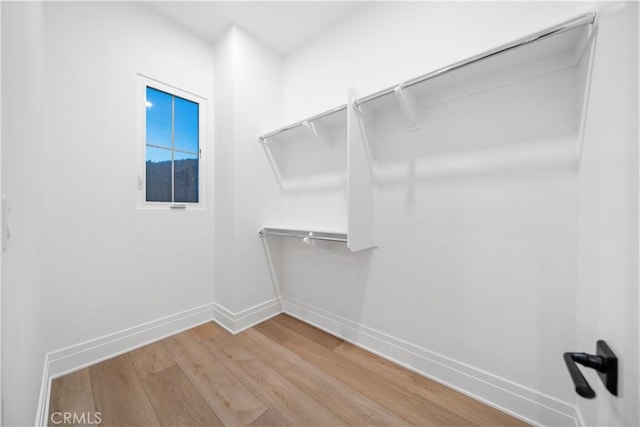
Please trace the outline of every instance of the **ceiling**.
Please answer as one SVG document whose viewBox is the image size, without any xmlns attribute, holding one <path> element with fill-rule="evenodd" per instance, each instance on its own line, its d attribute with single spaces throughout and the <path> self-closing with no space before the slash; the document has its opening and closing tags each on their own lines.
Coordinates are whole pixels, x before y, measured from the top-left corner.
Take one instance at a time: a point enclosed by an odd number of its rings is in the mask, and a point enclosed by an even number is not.
<svg viewBox="0 0 640 427">
<path fill-rule="evenodd" d="M 235 24 L 278 52 L 285 55 L 296 49 L 343 17 L 349 14 L 364 3 L 356 1 L 159 1 L 144 2 L 145 4 L 176 23 L 209 41 L 214 42 L 230 25 Z"/>
</svg>

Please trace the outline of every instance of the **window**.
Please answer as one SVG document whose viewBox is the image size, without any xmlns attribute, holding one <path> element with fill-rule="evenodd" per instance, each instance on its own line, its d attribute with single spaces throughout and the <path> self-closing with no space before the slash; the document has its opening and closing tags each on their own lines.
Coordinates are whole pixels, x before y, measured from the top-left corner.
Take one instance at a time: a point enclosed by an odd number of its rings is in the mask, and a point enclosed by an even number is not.
<svg viewBox="0 0 640 427">
<path fill-rule="evenodd" d="M 204 99 L 162 83 L 141 77 L 141 90 L 144 94 L 143 132 L 144 160 L 144 167 L 139 177 L 139 188 L 143 204 L 147 206 L 174 207 L 201 206 L 204 186 L 202 157 L 204 137 Z"/>
</svg>

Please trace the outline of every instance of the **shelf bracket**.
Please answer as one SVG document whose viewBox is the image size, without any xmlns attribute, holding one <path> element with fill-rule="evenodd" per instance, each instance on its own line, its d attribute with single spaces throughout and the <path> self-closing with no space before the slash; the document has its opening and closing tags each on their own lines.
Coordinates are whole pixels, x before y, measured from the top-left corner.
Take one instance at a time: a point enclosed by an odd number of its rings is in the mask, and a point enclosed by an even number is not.
<svg viewBox="0 0 640 427">
<path fill-rule="evenodd" d="M 397 100 L 404 114 L 410 122 L 410 126 L 409 131 L 417 130 L 421 128 L 418 117 L 418 106 L 417 101 L 414 96 L 409 93 L 406 89 L 404 83 L 397 85 L 394 89 L 394 93 Z"/>
<path fill-rule="evenodd" d="M 355 97 L 352 103 L 353 103 L 354 111 L 359 118 L 364 119 L 365 119 L 371 122 L 375 121 L 375 114 L 364 106 L 365 105 L 357 105 L 355 102 Z"/>
<path fill-rule="evenodd" d="M 271 151 L 271 147 L 269 146 L 267 138 L 261 135 L 257 137 L 259 143 L 262 147 L 268 160 L 273 172 L 275 176 L 279 187 L 283 190 L 283 178 L 280 172 L 276 161 Z"/>
<path fill-rule="evenodd" d="M 308 121 L 306 120 L 302 122 L 303 127 L 306 128 L 313 138 L 317 141 L 325 145 L 329 148 L 333 148 L 330 143 L 328 143 L 326 139 L 321 136 L 314 122 Z"/>
<path fill-rule="evenodd" d="M 310 231 L 307 236 L 303 238 L 303 242 L 308 245 L 311 246 L 315 246 L 315 238 L 314 233 Z"/>
</svg>

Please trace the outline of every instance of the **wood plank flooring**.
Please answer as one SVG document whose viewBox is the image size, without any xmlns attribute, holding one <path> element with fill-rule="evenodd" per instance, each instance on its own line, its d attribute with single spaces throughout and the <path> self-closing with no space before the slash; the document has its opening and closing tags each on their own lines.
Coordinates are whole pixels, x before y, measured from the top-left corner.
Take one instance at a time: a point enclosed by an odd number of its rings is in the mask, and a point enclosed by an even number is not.
<svg viewBox="0 0 640 427">
<path fill-rule="evenodd" d="M 212 322 L 54 380 L 50 400 L 50 426 L 59 425 L 63 412 L 77 414 L 74 425 L 96 425 L 96 419 L 104 426 L 373 426 L 525 426 L 523 422 L 291 317 L 283 314 L 234 336 Z"/>
</svg>

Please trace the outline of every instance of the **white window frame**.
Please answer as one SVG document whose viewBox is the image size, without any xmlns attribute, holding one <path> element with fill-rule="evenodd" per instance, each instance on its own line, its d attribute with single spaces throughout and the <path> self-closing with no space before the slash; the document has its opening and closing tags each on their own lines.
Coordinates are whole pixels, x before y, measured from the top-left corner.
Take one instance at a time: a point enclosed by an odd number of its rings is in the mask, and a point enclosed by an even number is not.
<svg viewBox="0 0 640 427">
<path fill-rule="evenodd" d="M 137 102 L 136 108 L 137 116 L 138 162 L 139 166 L 138 171 L 137 186 L 138 192 L 137 209 L 157 209 L 202 210 L 206 209 L 206 160 L 206 98 L 138 73 L 137 85 L 138 89 L 136 98 Z M 199 104 L 199 116 L 198 121 L 199 129 L 198 196 L 198 203 L 179 203 L 147 201 L 146 195 L 146 91 L 148 86 L 167 93 Z"/>
</svg>

